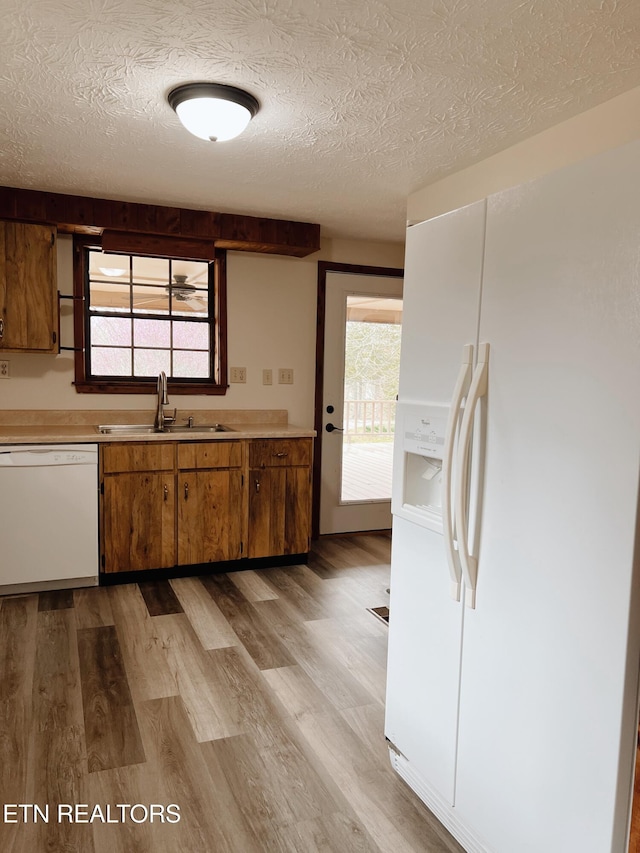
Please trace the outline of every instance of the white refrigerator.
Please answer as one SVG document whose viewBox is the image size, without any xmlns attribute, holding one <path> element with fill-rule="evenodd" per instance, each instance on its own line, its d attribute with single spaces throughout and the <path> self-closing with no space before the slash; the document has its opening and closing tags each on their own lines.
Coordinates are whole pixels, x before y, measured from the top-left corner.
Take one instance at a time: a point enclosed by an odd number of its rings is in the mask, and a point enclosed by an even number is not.
<svg viewBox="0 0 640 853">
<path fill-rule="evenodd" d="M 407 230 L 400 388 L 396 430 L 386 735 L 393 766 L 470 853 L 622 853 L 626 848 L 635 755 L 640 657 L 640 590 L 636 538 L 640 460 L 640 142 L 634 142 Z"/>
</svg>

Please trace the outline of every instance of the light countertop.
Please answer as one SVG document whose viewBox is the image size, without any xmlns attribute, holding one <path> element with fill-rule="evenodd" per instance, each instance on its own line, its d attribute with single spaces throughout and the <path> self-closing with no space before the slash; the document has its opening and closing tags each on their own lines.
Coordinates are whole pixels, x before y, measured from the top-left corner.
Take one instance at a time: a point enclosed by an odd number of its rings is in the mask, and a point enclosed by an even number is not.
<svg viewBox="0 0 640 853">
<path fill-rule="evenodd" d="M 193 412 L 195 424 L 191 429 L 174 432 L 140 433 L 122 431 L 115 434 L 104 434 L 99 431 L 99 425 L 117 424 L 152 425 L 154 413 L 111 411 L 48 412 L 15 413 L 13 418 L 9 412 L 0 413 L 0 445 L 19 444 L 82 443 L 103 443 L 141 441 L 186 441 L 190 440 L 225 441 L 236 439 L 314 437 L 315 430 L 297 426 L 286 422 L 286 412 L 274 411 L 236 410 L 227 412 L 219 410 Z M 221 423 L 228 427 L 228 431 L 212 432 L 198 430 L 198 423 L 203 424 Z M 183 423 L 190 412 L 183 417 L 179 416 L 178 423 Z"/>
</svg>

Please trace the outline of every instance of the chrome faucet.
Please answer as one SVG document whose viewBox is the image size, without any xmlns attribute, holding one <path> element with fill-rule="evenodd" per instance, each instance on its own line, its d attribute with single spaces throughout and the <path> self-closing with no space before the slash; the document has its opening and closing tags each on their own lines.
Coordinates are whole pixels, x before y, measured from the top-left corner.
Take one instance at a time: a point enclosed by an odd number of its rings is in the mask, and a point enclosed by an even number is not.
<svg viewBox="0 0 640 853">
<path fill-rule="evenodd" d="M 164 411 L 164 406 L 168 405 L 167 380 L 166 373 L 162 371 L 158 374 L 157 385 L 157 406 L 154 424 L 154 428 L 158 431 L 164 431 L 168 425 L 173 424 L 176 419 L 177 410 L 175 408 L 173 416 L 166 415 Z"/>
</svg>

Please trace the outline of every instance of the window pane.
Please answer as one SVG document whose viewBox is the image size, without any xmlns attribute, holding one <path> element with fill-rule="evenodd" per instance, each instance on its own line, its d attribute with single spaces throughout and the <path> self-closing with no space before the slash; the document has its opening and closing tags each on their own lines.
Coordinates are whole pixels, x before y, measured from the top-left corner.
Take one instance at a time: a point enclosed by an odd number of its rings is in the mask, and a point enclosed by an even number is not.
<svg viewBox="0 0 640 853">
<path fill-rule="evenodd" d="M 200 261 L 189 261 L 176 259 L 172 261 L 172 276 L 186 276 L 186 281 L 199 287 L 206 287 L 208 284 L 209 268 L 209 263 Z"/>
<path fill-rule="evenodd" d="M 134 343 L 136 347 L 162 347 L 167 348 L 171 346 L 170 335 L 170 325 L 167 321 L 159 320 L 134 319 Z"/>
<path fill-rule="evenodd" d="M 137 256 L 132 256 L 133 281 L 137 284 L 168 285 L 170 280 L 170 263 L 168 259 L 162 258 L 153 258 Z"/>
<path fill-rule="evenodd" d="M 91 341 L 93 345 L 106 345 L 131 347 L 131 320 L 126 318 L 94 316 L 90 318 L 90 325 Z"/>
<path fill-rule="evenodd" d="M 207 350 L 209 347 L 209 324 L 183 321 L 175 321 L 173 324 L 173 345 L 177 348 L 183 348 Z"/>
<path fill-rule="evenodd" d="M 187 282 L 183 283 L 176 283 L 175 280 L 171 287 L 172 299 L 172 310 L 174 314 L 181 314 L 201 316 L 207 316 L 208 312 L 208 290 L 204 287 L 197 287 Z"/>
<path fill-rule="evenodd" d="M 130 286 L 126 283 L 123 284 L 112 281 L 91 281 L 90 286 L 90 310 L 98 310 L 129 311 L 130 307 Z"/>
<path fill-rule="evenodd" d="M 139 313 L 169 314 L 169 294 L 167 290 L 167 286 L 144 286 L 135 284 L 133 287 L 133 309 Z"/>
<path fill-rule="evenodd" d="M 129 282 L 130 255 L 124 255 L 108 254 L 98 251 L 90 251 L 90 279 L 96 279 Z"/>
<path fill-rule="evenodd" d="M 165 371 L 169 376 L 170 372 L 170 352 L 166 350 L 135 349 L 134 352 L 134 374 L 137 376 L 157 376 L 161 371 Z"/>
<path fill-rule="evenodd" d="M 173 376 L 185 378 L 209 378 L 209 357 L 207 352 L 199 352 L 179 350 L 175 350 L 173 358 L 174 363 Z"/>
<path fill-rule="evenodd" d="M 95 347 L 91 347 L 91 371 L 94 376 L 131 376 L 131 349 L 119 348 Z"/>
</svg>

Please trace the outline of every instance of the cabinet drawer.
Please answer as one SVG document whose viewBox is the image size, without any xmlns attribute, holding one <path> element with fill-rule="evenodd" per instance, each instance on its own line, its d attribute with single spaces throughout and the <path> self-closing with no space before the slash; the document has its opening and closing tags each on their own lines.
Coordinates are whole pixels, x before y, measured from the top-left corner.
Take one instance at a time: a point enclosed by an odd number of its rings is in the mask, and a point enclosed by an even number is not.
<svg viewBox="0 0 640 853">
<path fill-rule="evenodd" d="M 127 443 L 125 444 L 102 445 L 103 474 L 121 472 L 174 470 L 174 443 Z"/>
<path fill-rule="evenodd" d="M 182 443 L 178 445 L 178 468 L 185 469 L 234 468 L 242 465 L 242 445 L 240 441 L 216 441 L 214 442 L 204 442 Z"/>
<path fill-rule="evenodd" d="M 307 466 L 311 464 L 311 452 L 312 446 L 311 439 L 303 438 L 299 439 L 273 439 L 253 440 L 250 445 L 250 468 L 260 468 L 282 466 Z"/>
</svg>

